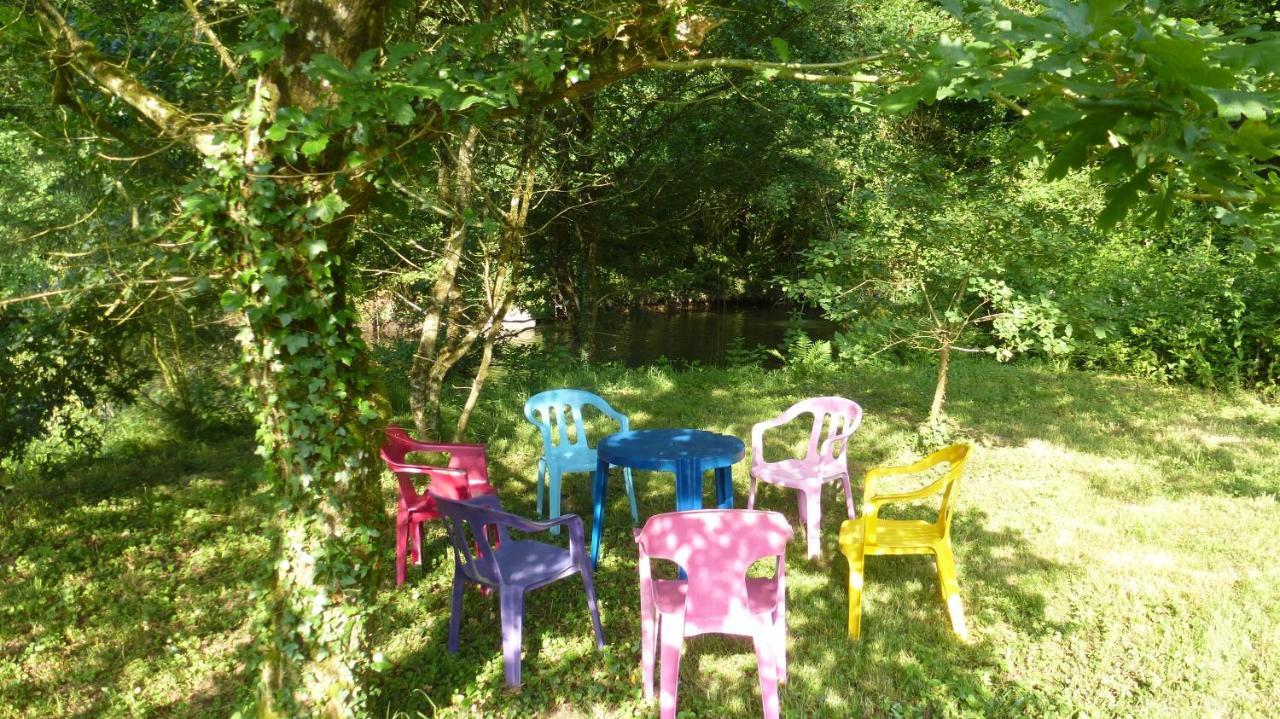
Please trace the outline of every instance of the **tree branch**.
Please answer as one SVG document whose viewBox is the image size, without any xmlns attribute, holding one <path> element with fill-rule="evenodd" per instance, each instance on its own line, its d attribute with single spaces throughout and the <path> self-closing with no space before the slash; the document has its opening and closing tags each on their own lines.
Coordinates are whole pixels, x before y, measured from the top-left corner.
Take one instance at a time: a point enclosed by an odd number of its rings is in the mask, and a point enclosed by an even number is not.
<svg viewBox="0 0 1280 719">
<path fill-rule="evenodd" d="M 127 104 L 157 127 L 163 136 L 182 142 L 205 156 L 215 156 L 221 153 L 223 145 L 216 137 L 217 127 L 198 120 L 142 84 L 133 76 L 101 55 L 93 45 L 79 36 L 49 0 L 37 0 L 36 15 L 67 64 L 107 93 Z"/>
<path fill-rule="evenodd" d="M 825 74 L 812 71 L 840 68 L 863 64 L 880 59 L 882 55 L 877 54 L 834 63 L 784 63 L 732 58 L 710 58 L 678 61 L 656 60 L 646 63 L 646 67 L 666 71 L 699 71 L 719 68 L 766 72 L 774 78 L 786 79 L 824 84 L 884 84 L 892 79 L 881 75 L 856 73 L 846 74 Z"/>
<path fill-rule="evenodd" d="M 183 0 L 184 5 L 192 17 L 195 28 L 205 36 L 223 64 L 233 77 L 238 76 L 238 67 L 227 49 L 200 13 L 194 0 Z"/>
</svg>

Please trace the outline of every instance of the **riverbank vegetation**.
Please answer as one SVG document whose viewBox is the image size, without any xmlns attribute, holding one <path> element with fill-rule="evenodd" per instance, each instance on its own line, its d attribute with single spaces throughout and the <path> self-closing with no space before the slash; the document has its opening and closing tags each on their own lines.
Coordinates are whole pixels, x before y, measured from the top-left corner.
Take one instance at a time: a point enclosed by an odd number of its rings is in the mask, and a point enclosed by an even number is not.
<svg viewBox="0 0 1280 719">
<path fill-rule="evenodd" d="M 1258 548 L 1274 514 L 1274 407 L 1280 380 L 1280 17 L 1265 0 L 964 0 L 515 3 L 257 0 L 27 0 L 0 9 L 0 500 L 13 530 L 3 538 L 3 712 L 296 716 L 545 711 L 564 702 L 638 714 L 625 556 L 613 552 L 600 573 L 616 642 L 602 661 L 577 644 L 568 615 L 544 608 L 529 673 L 549 682 L 509 696 L 495 690 L 480 604 L 461 659 L 439 652 L 441 562 L 400 594 L 387 589 L 387 479 L 376 450 L 393 418 L 426 439 L 487 441 L 505 497 L 526 511 L 532 447 L 517 410 L 523 396 L 559 383 L 595 387 L 644 424 L 691 425 L 736 432 L 807 394 L 844 393 L 868 406 L 860 468 L 963 438 L 980 447 L 968 487 L 969 591 L 982 642 L 958 648 L 933 635 L 916 564 L 873 566 L 866 627 L 871 642 L 836 644 L 839 562 L 796 567 L 796 682 L 785 702 L 799 713 L 944 714 L 1239 712 L 1276 703 L 1266 631 L 1277 605 Z M 736 343 L 705 366 L 591 367 L 590 339 L 629 309 L 694 302 L 754 302 L 819 317 L 835 328 L 828 340 L 792 332 L 779 347 Z M 747 708 L 734 644 L 713 644 L 692 663 L 681 705 L 708 716 Z M 513 345 L 501 320 L 517 310 L 570 329 L 567 344 Z M 660 481 L 648 483 L 645 510 L 667 508 Z M 853 693 L 820 684 L 846 664 Z M 876 595 L 878 578 L 905 591 Z M 1248 549 L 1225 548 L 1243 530 Z"/>
</svg>

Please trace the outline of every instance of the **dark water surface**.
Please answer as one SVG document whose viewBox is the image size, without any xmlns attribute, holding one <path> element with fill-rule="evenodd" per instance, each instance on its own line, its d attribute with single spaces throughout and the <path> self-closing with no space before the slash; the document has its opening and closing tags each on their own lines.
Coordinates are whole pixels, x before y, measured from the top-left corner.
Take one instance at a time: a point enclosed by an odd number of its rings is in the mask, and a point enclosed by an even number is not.
<svg viewBox="0 0 1280 719">
<path fill-rule="evenodd" d="M 798 328 L 814 339 L 830 339 L 836 329 L 831 323 L 816 317 L 793 317 L 785 307 L 729 307 L 724 309 L 679 310 L 664 312 L 645 310 L 600 314 L 594 334 L 587 343 L 587 358 L 593 362 L 615 362 L 632 367 L 651 364 L 664 358 L 678 364 L 699 363 L 709 365 L 727 365 L 726 350 L 736 343 L 744 348 L 780 348 L 788 328 Z M 569 343 L 571 336 L 570 327 L 562 323 L 536 323 L 532 331 L 523 333 L 516 341 L 520 343 Z"/>
</svg>

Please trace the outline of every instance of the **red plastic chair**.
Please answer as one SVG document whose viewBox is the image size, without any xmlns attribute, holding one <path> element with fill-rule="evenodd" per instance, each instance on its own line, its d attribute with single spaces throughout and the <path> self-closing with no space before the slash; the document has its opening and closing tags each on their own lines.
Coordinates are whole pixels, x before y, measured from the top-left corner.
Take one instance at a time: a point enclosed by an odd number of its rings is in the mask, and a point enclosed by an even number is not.
<svg viewBox="0 0 1280 719">
<path fill-rule="evenodd" d="M 422 547 L 421 522 L 440 519 L 441 515 L 429 492 L 462 500 L 484 495 L 497 495 L 497 490 L 488 483 L 485 444 L 454 444 L 422 442 L 411 438 L 401 427 L 392 425 L 386 429 L 387 440 L 381 450 L 381 456 L 390 471 L 396 475 L 399 487 L 396 526 L 396 582 L 399 587 L 405 580 L 410 555 L 414 564 L 422 565 Z M 443 467 L 406 463 L 405 458 L 409 452 L 437 452 L 449 454 L 448 467 Z M 414 483 L 414 475 L 425 475 L 430 481 L 426 490 L 419 494 Z"/>
<path fill-rule="evenodd" d="M 764 718 L 775 719 L 780 715 L 776 684 L 786 681 L 785 550 L 793 530 L 780 513 L 750 510 L 720 509 L 667 513 L 651 516 L 636 536 L 639 552 L 642 636 L 642 683 L 646 699 L 652 700 L 655 651 L 661 631 L 661 719 L 674 719 L 682 645 L 684 637 L 712 633 L 752 636 L 757 657 Z M 653 579 L 650 558 L 671 560 L 687 571 L 688 579 Z M 774 578 L 746 578 L 747 571 L 757 559 L 777 557 Z"/>
<path fill-rule="evenodd" d="M 820 525 L 821 521 L 821 494 L 824 483 L 837 479 L 842 480 L 845 495 L 847 516 L 852 519 L 855 515 L 847 459 L 848 441 L 861 424 L 862 410 L 857 403 L 841 397 L 818 397 L 800 401 L 775 418 L 755 424 L 752 430 L 752 459 L 747 508 L 754 509 L 757 481 L 763 481 L 774 485 L 796 489 L 798 493 L 800 519 L 806 526 L 808 559 L 821 557 Z M 766 431 L 786 424 L 804 414 L 812 414 L 813 421 L 805 457 L 767 463 L 764 458 L 764 435 Z"/>
</svg>

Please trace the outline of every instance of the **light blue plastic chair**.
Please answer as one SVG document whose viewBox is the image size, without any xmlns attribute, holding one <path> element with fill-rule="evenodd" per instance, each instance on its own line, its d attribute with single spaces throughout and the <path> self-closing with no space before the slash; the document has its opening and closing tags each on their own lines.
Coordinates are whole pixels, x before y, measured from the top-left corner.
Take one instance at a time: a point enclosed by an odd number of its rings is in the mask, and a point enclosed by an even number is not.
<svg viewBox="0 0 1280 719">
<path fill-rule="evenodd" d="M 544 452 L 537 465 L 537 512 L 542 517 L 544 482 L 549 477 L 549 518 L 553 520 L 560 516 L 562 474 L 572 472 L 595 472 L 597 465 L 597 450 L 588 444 L 583 418 L 582 408 L 589 405 L 619 423 L 621 433 L 630 430 L 628 417 L 615 410 L 602 398 L 590 392 L 574 389 L 560 389 L 540 392 L 525 402 L 524 415 L 541 431 Z M 631 470 L 624 467 L 625 483 L 633 522 L 639 522 Z M 551 529 L 558 535 L 558 526 Z"/>
</svg>

